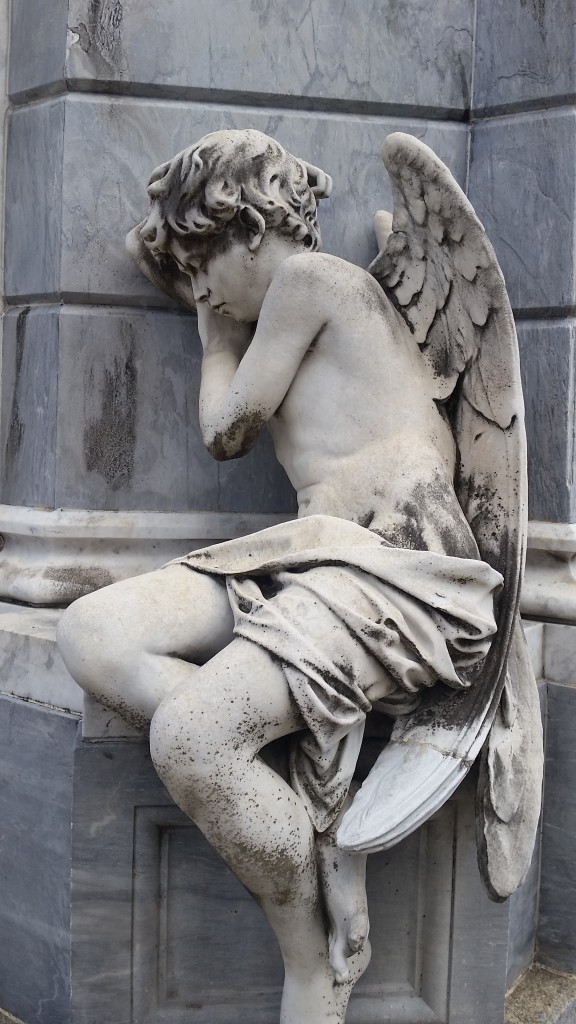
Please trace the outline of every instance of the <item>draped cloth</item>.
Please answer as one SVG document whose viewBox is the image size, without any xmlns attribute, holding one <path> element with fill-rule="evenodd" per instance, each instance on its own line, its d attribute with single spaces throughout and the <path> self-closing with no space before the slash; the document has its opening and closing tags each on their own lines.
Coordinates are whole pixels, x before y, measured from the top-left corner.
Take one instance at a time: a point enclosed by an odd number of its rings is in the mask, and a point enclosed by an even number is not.
<svg viewBox="0 0 576 1024">
<path fill-rule="evenodd" d="M 323 832 L 336 818 L 348 791 L 360 749 L 366 715 L 373 706 L 392 714 L 407 714 L 417 706 L 421 690 L 440 682 L 455 689 L 468 686 L 465 670 L 486 655 L 496 628 L 493 603 L 503 577 L 483 561 L 397 547 L 357 524 L 330 516 L 314 515 L 275 526 L 257 533 L 197 550 L 172 562 L 225 579 L 235 622 L 235 634 L 260 645 L 282 666 L 288 686 L 307 728 L 293 737 L 291 756 L 291 784 L 304 801 L 315 828 Z"/>
</svg>

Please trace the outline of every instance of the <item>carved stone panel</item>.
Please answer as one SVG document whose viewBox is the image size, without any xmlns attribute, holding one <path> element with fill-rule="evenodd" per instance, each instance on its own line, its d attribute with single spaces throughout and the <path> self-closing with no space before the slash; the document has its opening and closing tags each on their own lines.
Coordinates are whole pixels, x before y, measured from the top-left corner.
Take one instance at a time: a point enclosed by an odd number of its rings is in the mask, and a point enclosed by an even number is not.
<svg viewBox="0 0 576 1024">
<path fill-rule="evenodd" d="M 261 911 L 196 829 L 171 801 L 152 769 L 144 744 L 129 741 L 79 745 L 76 753 L 72 903 L 73 1024 L 268 1024 L 277 1018 L 282 984 L 282 965 L 276 941 Z M 373 955 L 371 965 L 354 992 L 346 1020 L 351 1024 L 418 1024 L 466 1020 L 468 1024 L 500 1024 L 505 983 L 508 906 L 490 904 L 482 889 L 475 860 L 473 794 L 465 787 L 428 825 L 392 851 L 370 857 L 368 883 Z"/>
</svg>

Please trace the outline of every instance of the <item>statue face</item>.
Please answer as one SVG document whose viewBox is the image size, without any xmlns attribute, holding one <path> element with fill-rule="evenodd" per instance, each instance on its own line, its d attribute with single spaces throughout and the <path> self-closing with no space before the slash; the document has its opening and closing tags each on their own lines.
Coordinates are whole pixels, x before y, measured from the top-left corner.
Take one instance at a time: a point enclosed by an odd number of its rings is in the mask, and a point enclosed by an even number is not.
<svg viewBox="0 0 576 1024">
<path fill-rule="evenodd" d="M 266 234 L 250 241 L 229 237 L 225 246 L 216 245 L 213 251 L 196 258 L 179 250 L 178 243 L 172 245 L 173 254 L 182 269 L 190 275 L 195 303 L 207 303 L 215 312 L 242 322 L 250 323 L 257 321 L 266 294 L 280 263 L 290 255 L 301 250 L 301 246 L 290 239 L 268 231 Z"/>
</svg>

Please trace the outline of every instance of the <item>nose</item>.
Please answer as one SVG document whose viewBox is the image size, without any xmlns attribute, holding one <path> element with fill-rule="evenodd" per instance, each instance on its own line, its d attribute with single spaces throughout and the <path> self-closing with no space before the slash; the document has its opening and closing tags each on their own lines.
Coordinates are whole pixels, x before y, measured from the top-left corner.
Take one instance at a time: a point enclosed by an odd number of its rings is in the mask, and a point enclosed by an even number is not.
<svg viewBox="0 0 576 1024">
<path fill-rule="evenodd" d="M 200 271 L 196 271 L 191 275 L 191 279 L 193 294 L 196 303 L 208 301 L 211 295 L 211 291 L 208 286 L 206 274 Z"/>
</svg>

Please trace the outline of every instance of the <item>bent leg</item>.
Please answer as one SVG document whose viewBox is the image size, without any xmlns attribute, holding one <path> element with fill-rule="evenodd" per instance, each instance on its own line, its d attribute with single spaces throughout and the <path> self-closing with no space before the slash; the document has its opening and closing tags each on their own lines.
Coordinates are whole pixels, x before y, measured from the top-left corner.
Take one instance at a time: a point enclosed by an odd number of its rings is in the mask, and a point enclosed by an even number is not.
<svg viewBox="0 0 576 1024">
<path fill-rule="evenodd" d="M 118 713 L 137 728 L 145 730 L 158 705 L 174 687 L 190 681 L 197 665 L 202 664 L 233 639 L 233 619 L 224 582 L 180 565 L 172 565 L 160 570 L 123 581 L 80 598 L 63 613 L 58 629 L 58 644 L 66 665 L 72 676 L 87 692 Z"/>
<path fill-rule="evenodd" d="M 181 686 L 165 699 L 154 716 L 151 728 L 151 751 L 155 766 L 177 804 L 195 821 L 240 880 L 250 889 L 262 906 L 278 938 L 286 970 L 281 1024 L 342 1024 L 351 988 L 366 966 L 369 955 L 368 947 L 350 959 L 350 977 L 345 984 L 336 984 L 329 960 L 326 924 L 319 892 L 314 832 L 304 804 L 294 791 L 259 758 L 258 752 L 267 742 L 301 729 L 304 725 L 289 693 L 283 671 L 265 650 L 240 637 L 196 672 L 193 687 Z"/>
</svg>

